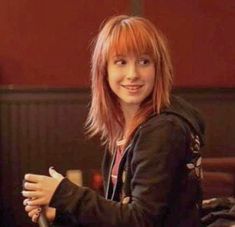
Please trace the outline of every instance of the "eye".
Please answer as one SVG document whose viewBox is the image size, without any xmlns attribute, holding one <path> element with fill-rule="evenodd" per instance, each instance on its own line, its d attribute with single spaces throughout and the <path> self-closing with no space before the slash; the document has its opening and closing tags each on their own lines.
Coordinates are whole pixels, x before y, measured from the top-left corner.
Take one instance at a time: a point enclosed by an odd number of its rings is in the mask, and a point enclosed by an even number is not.
<svg viewBox="0 0 235 227">
<path fill-rule="evenodd" d="M 145 65 L 149 65 L 151 63 L 151 59 L 148 57 L 143 57 L 138 60 L 138 64 L 145 66 Z"/>
<path fill-rule="evenodd" d="M 114 61 L 114 64 L 117 65 L 122 66 L 120 65 L 124 65 L 128 62 L 124 59 L 118 59 Z"/>
</svg>

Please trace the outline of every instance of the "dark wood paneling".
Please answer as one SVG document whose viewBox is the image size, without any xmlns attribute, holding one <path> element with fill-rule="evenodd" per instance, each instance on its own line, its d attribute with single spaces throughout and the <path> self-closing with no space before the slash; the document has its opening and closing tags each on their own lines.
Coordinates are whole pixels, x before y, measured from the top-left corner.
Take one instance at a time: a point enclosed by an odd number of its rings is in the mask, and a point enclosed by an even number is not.
<svg viewBox="0 0 235 227">
<path fill-rule="evenodd" d="M 32 89 L 14 88 L 2 88 L 0 91 L 0 125 L 1 134 L 0 147 L 1 151 L 0 156 L 0 188 L 1 202 L 0 209 L 1 217 L 5 224 L 0 226 L 33 226 L 23 210 L 21 191 L 21 182 L 25 173 L 32 172 L 47 174 L 48 166 L 53 166 L 59 171 L 64 174 L 67 169 L 81 169 L 84 174 L 84 181 L 86 185 L 89 181 L 88 177 L 93 170 L 99 168 L 102 154 L 101 148 L 97 139 L 89 140 L 84 136 L 84 122 L 87 114 L 90 97 L 89 90 L 73 89 L 43 88 Z M 177 89 L 174 93 L 178 94 L 199 108 L 203 114 L 207 126 L 206 137 L 206 145 L 203 150 L 203 157 L 228 157 L 235 156 L 235 89 Z"/>
<path fill-rule="evenodd" d="M 87 114 L 89 99 L 88 91 L 55 89 L 43 90 L 38 90 L 9 90 L 1 91 L 0 98 L 1 141 L 1 155 L 0 153 L 1 166 L 0 176 L 1 182 L 0 187 L 3 200 L 0 201 L 4 207 L 4 220 L 15 220 L 15 226 L 31 226 L 30 221 L 26 216 L 22 203 L 21 188 L 21 183 L 25 173 L 32 172 L 44 174 L 48 174 L 48 167 L 53 166 L 64 175 L 67 169 L 79 169 L 83 171 L 85 185 L 88 181 L 88 177 L 93 170 L 99 168 L 102 154 L 96 139 L 88 140 L 84 134 L 84 122 Z M 13 218 L 8 216 L 12 214 Z M 5 222 L 3 226 L 7 226 Z"/>
</svg>

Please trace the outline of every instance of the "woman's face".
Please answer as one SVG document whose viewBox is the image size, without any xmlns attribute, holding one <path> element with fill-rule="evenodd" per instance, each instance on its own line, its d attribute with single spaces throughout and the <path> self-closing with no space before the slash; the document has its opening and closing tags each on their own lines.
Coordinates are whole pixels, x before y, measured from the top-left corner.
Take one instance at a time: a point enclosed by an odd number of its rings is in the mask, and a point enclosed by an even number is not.
<svg viewBox="0 0 235 227">
<path fill-rule="evenodd" d="M 142 56 L 137 56 L 133 54 L 126 55 L 111 55 L 108 60 L 108 68 L 107 66 L 108 74 L 108 82 L 111 89 L 116 95 L 119 99 L 122 109 L 129 108 L 135 108 L 140 106 L 140 105 L 147 96 L 149 96 L 153 89 L 155 81 L 155 67 L 154 63 L 152 59 L 149 55 L 145 54 L 141 55 Z"/>
</svg>

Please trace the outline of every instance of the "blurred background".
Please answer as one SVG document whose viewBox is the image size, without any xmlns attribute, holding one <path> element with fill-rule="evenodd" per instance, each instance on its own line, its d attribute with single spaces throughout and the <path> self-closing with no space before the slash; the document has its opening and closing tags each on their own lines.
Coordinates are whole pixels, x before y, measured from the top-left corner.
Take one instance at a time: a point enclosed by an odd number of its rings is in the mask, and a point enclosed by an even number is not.
<svg viewBox="0 0 235 227">
<path fill-rule="evenodd" d="M 24 211 L 21 193 L 22 180 L 25 173 L 32 172 L 47 174 L 48 168 L 52 166 L 65 175 L 67 170 L 81 170 L 83 175 L 83 183 L 99 191 L 94 182 L 100 167 L 102 152 L 98 138 L 88 139 L 84 134 L 84 123 L 87 114 L 90 98 L 90 45 L 92 40 L 98 32 L 100 24 L 108 17 L 121 14 L 140 15 L 149 19 L 167 36 L 171 52 L 175 73 L 175 82 L 174 93 L 183 97 L 201 110 L 207 125 L 206 138 L 206 145 L 203 150 L 203 157 L 208 158 L 224 158 L 229 161 L 235 159 L 235 44 L 235 0 L 174 0 L 170 1 L 162 0 L 54 0 L 47 1 L 37 0 L 1 0 L 0 15 L 0 188 L 0 226 L 21 227 L 35 226 L 29 219 Z"/>
</svg>

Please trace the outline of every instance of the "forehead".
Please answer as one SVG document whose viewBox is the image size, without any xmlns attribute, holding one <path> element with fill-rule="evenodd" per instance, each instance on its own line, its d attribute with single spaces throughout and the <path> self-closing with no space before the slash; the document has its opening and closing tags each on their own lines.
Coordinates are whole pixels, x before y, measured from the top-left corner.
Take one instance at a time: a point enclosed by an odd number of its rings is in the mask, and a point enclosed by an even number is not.
<svg viewBox="0 0 235 227">
<path fill-rule="evenodd" d="M 148 32 L 143 30 L 143 29 L 136 27 L 132 27 L 130 28 L 128 27 L 123 26 L 116 29 L 117 30 L 114 29 L 107 42 L 108 48 L 108 56 L 114 55 L 118 56 L 119 55 L 127 55 L 131 54 L 139 56 L 144 55 L 148 55 L 153 56 L 154 49 L 153 44 L 154 43 L 151 37 L 148 33 Z"/>
</svg>

